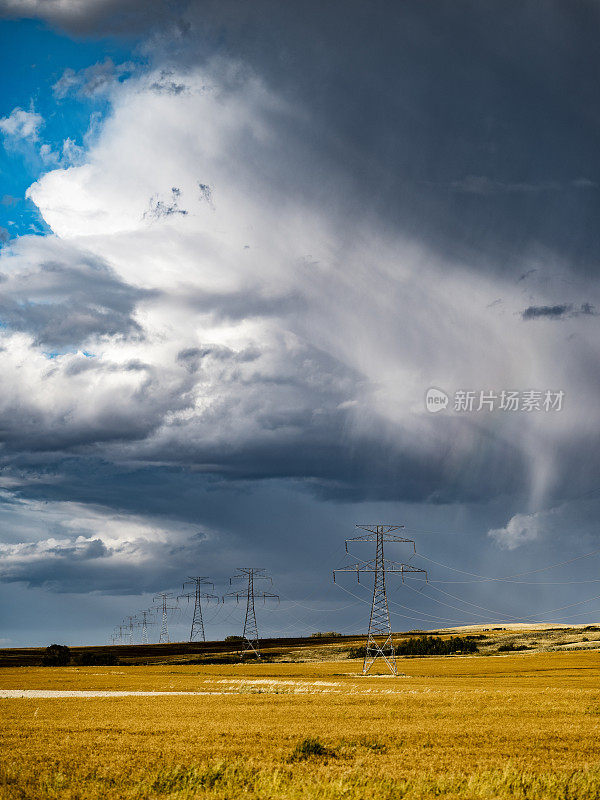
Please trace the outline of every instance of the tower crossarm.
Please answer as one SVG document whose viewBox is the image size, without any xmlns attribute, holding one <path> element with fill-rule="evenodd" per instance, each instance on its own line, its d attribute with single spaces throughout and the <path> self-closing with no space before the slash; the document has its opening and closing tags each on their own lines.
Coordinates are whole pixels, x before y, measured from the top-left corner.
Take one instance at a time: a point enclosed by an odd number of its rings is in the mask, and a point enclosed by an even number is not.
<svg viewBox="0 0 600 800">
<path fill-rule="evenodd" d="M 182 599 L 187 599 L 188 601 L 197 599 L 196 597 L 209 600 L 212 599 L 218 600 L 220 602 L 221 598 L 218 595 L 207 592 L 198 592 L 197 594 L 194 592 L 184 592 L 184 593 L 177 595 L 177 600 Z"/>
<path fill-rule="evenodd" d="M 243 590 L 238 591 L 234 591 L 226 593 L 222 596 L 223 600 L 226 598 L 235 598 L 238 603 L 241 597 L 245 601 L 247 598 L 247 591 Z M 254 592 L 253 595 L 254 599 L 262 599 L 266 602 L 266 599 L 277 599 L 279 602 L 280 598 L 279 595 L 273 593 L 265 592 Z"/>
<path fill-rule="evenodd" d="M 267 580 L 272 584 L 272 579 L 266 574 L 266 570 L 263 568 L 237 568 L 237 573 L 230 577 L 230 586 L 234 580 L 246 580 L 250 577 L 253 581 L 258 579 Z"/>
<path fill-rule="evenodd" d="M 160 593 L 156 594 L 153 598 L 153 601 L 160 600 L 164 602 L 167 602 L 168 600 L 175 599 L 175 596 L 173 592 L 162 592 L 164 593 Z"/>
<path fill-rule="evenodd" d="M 427 583 L 427 571 L 424 569 L 405 564 L 393 564 L 389 566 L 386 563 L 385 570 L 388 573 L 401 573 L 402 577 L 406 574 L 416 573 L 420 573 L 425 576 L 425 580 Z"/>
<path fill-rule="evenodd" d="M 265 592 L 261 592 L 263 593 L 255 594 L 255 598 L 262 599 L 263 599 L 264 603 L 266 603 L 266 599 L 277 599 L 278 602 L 280 602 L 280 598 L 279 595 L 273 593 Z"/>
<path fill-rule="evenodd" d="M 214 589 L 214 584 L 209 580 L 207 576 L 198 576 L 196 577 L 192 576 L 188 576 L 188 580 L 183 582 L 183 590 L 185 591 L 186 585 L 192 585 L 198 588 L 202 586 L 209 585 Z"/>
<path fill-rule="evenodd" d="M 349 565 L 333 570 L 333 581 L 336 582 L 336 573 L 340 572 L 357 573 L 357 579 L 360 583 L 360 574 L 369 573 L 376 573 L 380 571 L 381 567 L 371 562 L 360 562 L 360 563 Z M 402 575 L 410 573 L 420 573 L 425 575 L 425 579 L 427 582 L 427 571 L 423 569 L 407 564 L 385 561 L 385 573 L 398 573 Z"/>
<path fill-rule="evenodd" d="M 333 570 L 333 582 L 336 583 L 336 573 L 343 572 L 347 572 L 356 573 L 358 582 L 360 582 L 360 573 L 371 572 L 375 572 L 375 565 L 368 562 L 362 562 L 352 565 L 347 565 Z"/>
<path fill-rule="evenodd" d="M 413 544 L 413 549 L 416 553 L 416 545 L 414 540 L 389 533 L 378 534 L 377 531 L 354 537 L 347 538 L 345 541 L 345 548 L 348 553 L 348 544 L 355 542 L 377 542 L 378 538 L 382 536 L 382 541 L 386 543 L 409 543 Z"/>
<path fill-rule="evenodd" d="M 398 530 L 404 529 L 406 527 L 402 524 L 382 524 L 378 523 L 368 524 L 362 523 L 364 524 L 356 524 L 355 528 L 356 527 L 371 533 L 382 533 L 386 534 Z"/>
</svg>

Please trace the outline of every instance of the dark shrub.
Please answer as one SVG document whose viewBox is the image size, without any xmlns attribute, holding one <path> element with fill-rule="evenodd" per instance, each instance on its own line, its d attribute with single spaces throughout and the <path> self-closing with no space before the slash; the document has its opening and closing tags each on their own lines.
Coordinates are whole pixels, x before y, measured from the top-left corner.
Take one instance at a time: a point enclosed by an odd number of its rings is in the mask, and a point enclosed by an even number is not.
<svg viewBox="0 0 600 800">
<path fill-rule="evenodd" d="M 526 645 L 516 645 L 513 643 L 507 643 L 498 647 L 498 652 L 507 652 L 522 651 L 530 648 Z"/>
<path fill-rule="evenodd" d="M 336 755 L 331 750 L 324 745 L 317 738 L 307 737 L 296 745 L 290 757 L 289 761 L 296 761 L 303 760 L 314 757 L 323 757 Z"/>
<path fill-rule="evenodd" d="M 424 636 L 419 638 L 408 640 L 399 644 L 396 649 L 396 654 L 400 656 L 415 655 L 447 655 L 457 653 L 473 653 L 478 652 L 478 647 L 475 641 L 460 636 L 443 639 L 439 637 L 428 636 Z"/>
<path fill-rule="evenodd" d="M 478 645 L 471 639 L 457 636 L 446 639 L 430 636 L 423 636 L 398 643 L 395 650 L 397 656 L 448 655 L 458 653 L 473 653 L 478 652 Z M 366 649 L 363 645 L 362 647 L 350 648 L 348 658 L 364 658 Z"/>
<path fill-rule="evenodd" d="M 42 666 L 65 666 L 69 664 L 71 656 L 69 647 L 67 646 L 56 644 L 52 644 L 46 648 L 42 661 Z"/>
<path fill-rule="evenodd" d="M 244 637 L 237 635 L 230 635 L 225 637 L 224 641 L 227 642 L 242 642 L 244 641 Z"/>
</svg>

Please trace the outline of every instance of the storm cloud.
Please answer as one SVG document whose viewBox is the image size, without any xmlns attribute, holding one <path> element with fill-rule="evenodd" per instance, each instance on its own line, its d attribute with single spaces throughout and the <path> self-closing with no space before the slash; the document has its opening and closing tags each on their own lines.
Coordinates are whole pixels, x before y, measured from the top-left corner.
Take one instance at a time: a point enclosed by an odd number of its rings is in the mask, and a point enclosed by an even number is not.
<svg viewBox="0 0 600 800">
<path fill-rule="evenodd" d="M 0 369 L 6 382 L 0 405 L 7 506 L 38 523 L 6 544 L 3 580 L 59 591 L 141 592 L 171 584 L 188 561 L 206 556 L 224 573 L 228 555 L 265 557 L 295 585 L 299 575 L 284 562 L 302 521 L 341 533 L 331 509 L 343 509 L 344 524 L 367 509 L 438 521 L 445 512 L 472 537 L 475 570 L 520 551 L 565 544 L 552 510 L 593 485 L 600 463 L 597 387 L 599 348 L 597 130 L 590 110 L 598 100 L 595 4 L 551 2 L 542 16 L 538 3 L 415 2 L 388 4 L 211 3 L 0 2 L 4 15 L 40 18 L 72 35 L 134 35 L 139 39 L 132 63 L 105 58 L 80 70 L 66 64 L 52 81 L 56 102 L 107 103 L 109 110 L 77 147 L 74 158 L 50 160 L 27 191 L 50 232 L 43 236 L 23 235 L 6 243 L 0 255 Z M 463 392 L 497 394 L 512 391 L 565 393 L 560 412 L 455 411 L 452 397 Z M 43 121 L 6 113 L 4 123 L 35 139 Z M 424 404 L 430 386 L 448 394 L 448 409 L 432 415 Z M 277 524 L 266 534 L 258 518 L 275 507 Z M 43 531 L 43 502 L 50 503 L 51 531 Z M 306 540 L 322 555 L 317 532 Z M 309 550 L 297 562 L 309 571 Z"/>
<path fill-rule="evenodd" d="M 34 342 L 50 351 L 62 348 L 83 348 L 85 344 L 100 337 L 121 335 L 125 338 L 141 334 L 141 328 L 133 319 L 135 305 L 144 297 L 144 293 L 120 281 L 106 263 L 94 256 L 54 240 L 43 242 L 22 239 L 0 262 L 0 318 L 7 330 L 31 333 L 34 337 Z"/>
</svg>

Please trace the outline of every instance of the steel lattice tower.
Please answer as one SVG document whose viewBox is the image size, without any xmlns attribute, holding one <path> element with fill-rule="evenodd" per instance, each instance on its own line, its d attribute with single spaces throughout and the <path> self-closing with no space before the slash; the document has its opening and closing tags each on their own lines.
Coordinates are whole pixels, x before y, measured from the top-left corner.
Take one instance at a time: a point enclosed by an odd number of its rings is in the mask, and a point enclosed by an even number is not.
<svg viewBox="0 0 600 800">
<path fill-rule="evenodd" d="M 127 623 L 129 642 L 130 645 L 133 645 L 134 641 L 134 622 L 133 622 L 136 618 L 135 614 L 134 616 L 129 616 L 126 618 L 130 621 Z"/>
<path fill-rule="evenodd" d="M 270 577 L 266 575 L 264 569 L 250 568 L 238 568 L 238 573 L 230 578 L 230 584 L 235 580 L 247 578 L 246 603 L 246 612 L 243 633 L 242 654 L 250 649 L 260 659 L 259 636 L 255 608 L 255 597 L 261 597 L 266 604 L 266 599 L 279 599 L 278 595 L 267 592 L 255 592 L 254 585 L 254 580 L 268 580 L 272 583 Z M 226 594 L 225 597 L 235 597 L 238 603 L 242 592 L 233 591 Z"/>
<path fill-rule="evenodd" d="M 183 583 L 184 594 L 179 595 L 177 599 L 183 598 L 187 598 L 189 602 L 192 598 L 194 601 L 194 609 L 189 641 L 206 641 L 202 609 L 202 599 L 214 599 L 219 601 L 219 596 L 202 591 L 202 587 L 206 585 L 215 586 L 204 576 L 189 576 L 189 579 Z M 194 592 L 185 593 L 185 587 L 190 584 L 194 584 Z"/>
<path fill-rule="evenodd" d="M 402 529 L 403 525 L 376 524 L 376 525 L 356 525 L 367 533 L 345 540 L 347 554 L 349 542 L 374 542 L 376 546 L 375 558 L 368 561 L 360 560 L 355 564 L 333 570 L 334 583 L 336 572 L 356 572 L 358 583 L 361 573 L 374 573 L 373 594 L 369 626 L 362 672 L 366 675 L 377 658 L 383 658 L 393 675 L 397 675 L 397 669 L 386 590 L 386 573 L 400 573 L 404 581 L 404 573 L 424 573 L 427 580 L 427 574 L 425 570 L 406 564 L 386 559 L 384 555 L 384 542 L 411 543 L 416 553 L 415 541 L 394 534 L 393 532 Z"/>
<path fill-rule="evenodd" d="M 159 643 L 169 643 L 170 641 L 169 636 L 167 615 L 169 610 L 177 610 L 176 607 L 168 607 L 168 600 L 174 597 L 173 593 L 169 592 L 163 592 L 155 595 L 153 599 L 154 600 L 160 599 L 162 607 L 162 622 L 161 631 L 159 639 Z"/>
<path fill-rule="evenodd" d="M 154 609 L 147 609 L 139 612 L 142 616 L 142 622 L 137 624 L 142 628 L 142 644 L 149 644 L 147 627 L 148 625 L 148 617 L 154 613 Z"/>
</svg>

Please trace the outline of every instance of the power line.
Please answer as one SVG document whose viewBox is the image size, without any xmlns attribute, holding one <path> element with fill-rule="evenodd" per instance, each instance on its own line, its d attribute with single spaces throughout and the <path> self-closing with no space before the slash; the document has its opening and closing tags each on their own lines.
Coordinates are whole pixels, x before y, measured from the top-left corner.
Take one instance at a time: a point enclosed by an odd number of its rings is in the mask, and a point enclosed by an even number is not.
<svg viewBox="0 0 600 800">
<path fill-rule="evenodd" d="M 436 559 L 419 554 L 418 557 L 428 561 L 449 570 L 477 578 L 478 580 L 472 582 L 498 582 L 521 583 L 529 583 L 524 581 L 515 581 L 514 578 L 546 571 L 569 564 L 582 559 L 587 558 L 600 553 L 600 548 L 565 561 L 556 563 L 548 566 L 500 577 L 495 577 L 483 576 L 477 573 L 467 571 L 459 569 L 435 560 Z M 446 582 L 442 581 L 435 581 L 438 582 Z"/>
</svg>

